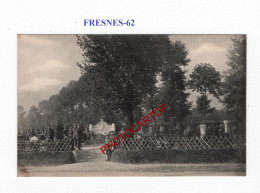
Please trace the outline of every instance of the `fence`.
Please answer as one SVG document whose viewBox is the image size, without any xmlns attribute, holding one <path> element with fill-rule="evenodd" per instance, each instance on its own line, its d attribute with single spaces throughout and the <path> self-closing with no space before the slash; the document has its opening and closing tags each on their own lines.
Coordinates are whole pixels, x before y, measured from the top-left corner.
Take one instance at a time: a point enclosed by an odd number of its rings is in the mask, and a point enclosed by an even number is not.
<svg viewBox="0 0 260 193">
<path fill-rule="evenodd" d="M 116 150 L 136 151 L 147 150 L 194 150 L 217 149 L 242 149 L 246 148 L 246 141 L 244 136 L 206 136 L 202 138 L 197 136 L 193 136 L 191 137 L 153 137 L 137 139 L 133 138 L 128 138 L 127 140 L 120 143 Z"/>
<path fill-rule="evenodd" d="M 54 141 L 36 141 L 32 142 L 28 141 L 18 141 L 18 152 L 67 152 L 71 151 L 71 139 L 62 139 L 64 140 Z"/>
</svg>

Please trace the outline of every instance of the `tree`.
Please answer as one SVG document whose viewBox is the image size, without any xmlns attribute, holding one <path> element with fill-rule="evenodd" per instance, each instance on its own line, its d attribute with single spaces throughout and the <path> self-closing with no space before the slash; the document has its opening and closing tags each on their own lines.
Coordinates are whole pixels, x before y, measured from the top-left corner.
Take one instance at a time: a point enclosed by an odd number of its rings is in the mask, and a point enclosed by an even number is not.
<svg viewBox="0 0 260 193">
<path fill-rule="evenodd" d="M 245 132 L 246 120 L 246 36 L 236 37 L 232 39 L 233 43 L 233 47 L 229 50 L 227 55 L 228 57 L 227 65 L 231 68 L 225 72 L 225 81 L 223 87 L 223 91 L 224 97 L 223 102 L 229 118 L 234 118 L 240 122 L 241 126 Z"/>
<path fill-rule="evenodd" d="M 134 111 L 142 102 L 143 98 L 149 94 L 152 99 L 154 98 L 155 92 L 155 88 L 154 86 L 157 80 L 156 77 L 159 72 L 159 67 L 163 64 L 164 52 L 161 51 L 169 42 L 168 36 L 164 36 L 148 35 L 144 36 L 140 35 L 106 35 L 102 36 L 90 35 L 78 36 L 78 44 L 83 51 L 84 61 L 77 65 L 81 68 L 82 72 L 87 72 L 92 80 L 91 92 L 98 96 L 98 99 L 109 108 L 113 110 L 121 110 L 127 118 L 127 122 L 131 125 L 134 120 Z M 149 105 L 153 108 L 153 99 Z"/>
<path fill-rule="evenodd" d="M 205 120 L 205 115 L 209 113 L 212 113 L 215 109 L 216 108 L 211 108 L 210 105 L 211 100 L 210 100 L 204 95 L 200 95 L 202 96 L 198 96 L 196 102 L 196 107 L 199 113 L 203 114 Z"/>
<path fill-rule="evenodd" d="M 167 56 L 165 64 L 161 68 L 162 85 L 159 96 L 161 102 L 167 103 L 167 112 L 164 117 L 164 120 L 173 124 L 176 125 L 182 122 L 189 113 L 189 108 L 190 110 L 191 104 L 187 100 L 189 93 L 185 93 L 186 87 L 185 76 L 185 72 L 181 67 L 187 66 L 190 61 L 188 57 L 188 51 L 183 43 L 179 41 L 176 41 L 171 43 L 167 51 Z"/>
<path fill-rule="evenodd" d="M 207 63 L 203 63 L 196 65 L 193 71 L 190 75 L 191 80 L 189 80 L 188 85 L 189 83 L 189 88 L 200 93 L 201 96 L 197 99 L 197 107 L 199 111 L 203 114 L 205 120 L 205 118 L 206 114 L 212 112 L 212 110 L 210 107 L 210 100 L 208 100 L 208 95 L 210 94 L 217 98 L 219 98 L 221 94 L 221 76 L 220 74 L 214 67 Z"/>
<path fill-rule="evenodd" d="M 36 108 L 34 105 L 30 107 L 27 118 L 28 120 L 28 128 L 31 129 L 40 129 L 41 117 L 40 112 L 39 114 L 39 110 L 40 109 Z"/>
<path fill-rule="evenodd" d="M 26 121 L 25 116 L 26 112 L 24 110 L 23 106 L 18 105 L 17 107 L 18 115 L 18 128 L 19 132 L 20 130 L 22 131 L 26 130 Z"/>
<path fill-rule="evenodd" d="M 55 131 L 55 138 L 59 140 L 62 140 L 64 136 L 63 137 L 64 131 L 64 129 L 62 125 L 61 120 L 58 120 L 57 127 Z"/>
</svg>

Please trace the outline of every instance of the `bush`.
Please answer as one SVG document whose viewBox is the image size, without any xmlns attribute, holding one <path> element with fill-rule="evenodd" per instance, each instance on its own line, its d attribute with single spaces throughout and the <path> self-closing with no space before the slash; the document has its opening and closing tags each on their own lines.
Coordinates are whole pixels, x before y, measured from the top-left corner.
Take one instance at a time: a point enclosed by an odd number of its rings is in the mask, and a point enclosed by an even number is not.
<svg viewBox="0 0 260 193">
<path fill-rule="evenodd" d="M 246 159 L 246 152 L 244 148 L 244 150 L 230 149 L 223 149 L 221 150 L 159 150 L 137 151 L 114 151 L 112 154 L 112 161 L 116 162 L 129 163 L 151 163 L 155 162 L 160 163 L 217 163 L 226 162 L 245 163 Z"/>
</svg>

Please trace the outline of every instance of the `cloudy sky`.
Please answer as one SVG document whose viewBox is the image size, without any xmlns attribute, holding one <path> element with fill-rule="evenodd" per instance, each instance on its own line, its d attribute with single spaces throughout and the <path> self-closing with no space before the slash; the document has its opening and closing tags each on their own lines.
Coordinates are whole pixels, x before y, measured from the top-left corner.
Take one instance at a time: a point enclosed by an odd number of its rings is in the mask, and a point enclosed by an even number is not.
<svg viewBox="0 0 260 193">
<path fill-rule="evenodd" d="M 58 93 L 60 89 L 64 86 L 71 80 L 77 80 L 80 75 L 80 71 L 77 65 L 82 59 L 81 50 L 76 43 L 76 35 L 18 35 L 18 104 L 23 106 L 27 111 L 32 104 L 37 106 L 40 101 L 47 99 L 52 95 Z M 227 59 L 226 54 L 228 49 L 232 46 L 231 35 L 170 35 L 171 40 L 180 40 L 185 43 L 189 51 L 189 56 L 191 61 L 187 69 L 189 74 L 197 63 L 209 63 L 221 72 L 227 69 L 226 62 Z M 215 100 L 213 100 L 213 105 L 219 109 L 222 106 Z M 188 100 L 195 100 L 197 94 L 192 94 Z"/>
</svg>

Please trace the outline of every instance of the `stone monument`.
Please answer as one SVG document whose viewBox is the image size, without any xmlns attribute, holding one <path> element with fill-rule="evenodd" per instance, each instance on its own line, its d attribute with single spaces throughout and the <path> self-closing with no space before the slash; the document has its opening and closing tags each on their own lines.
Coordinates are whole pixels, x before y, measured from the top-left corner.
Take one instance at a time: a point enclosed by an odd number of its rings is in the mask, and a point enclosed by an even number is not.
<svg viewBox="0 0 260 193">
<path fill-rule="evenodd" d="M 97 135 L 107 135 L 111 132 L 113 132 L 111 131 L 115 132 L 115 125 L 113 122 L 112 125 L 107 124 L 105 121 L 104 122 L 102 118 L 101 121 L 97 123 L 98 124 L 92 126 L 92 124 L 89 125 L 89 129 L 91 132 L 92 130 L 94 134 Z"/>
</svg>

